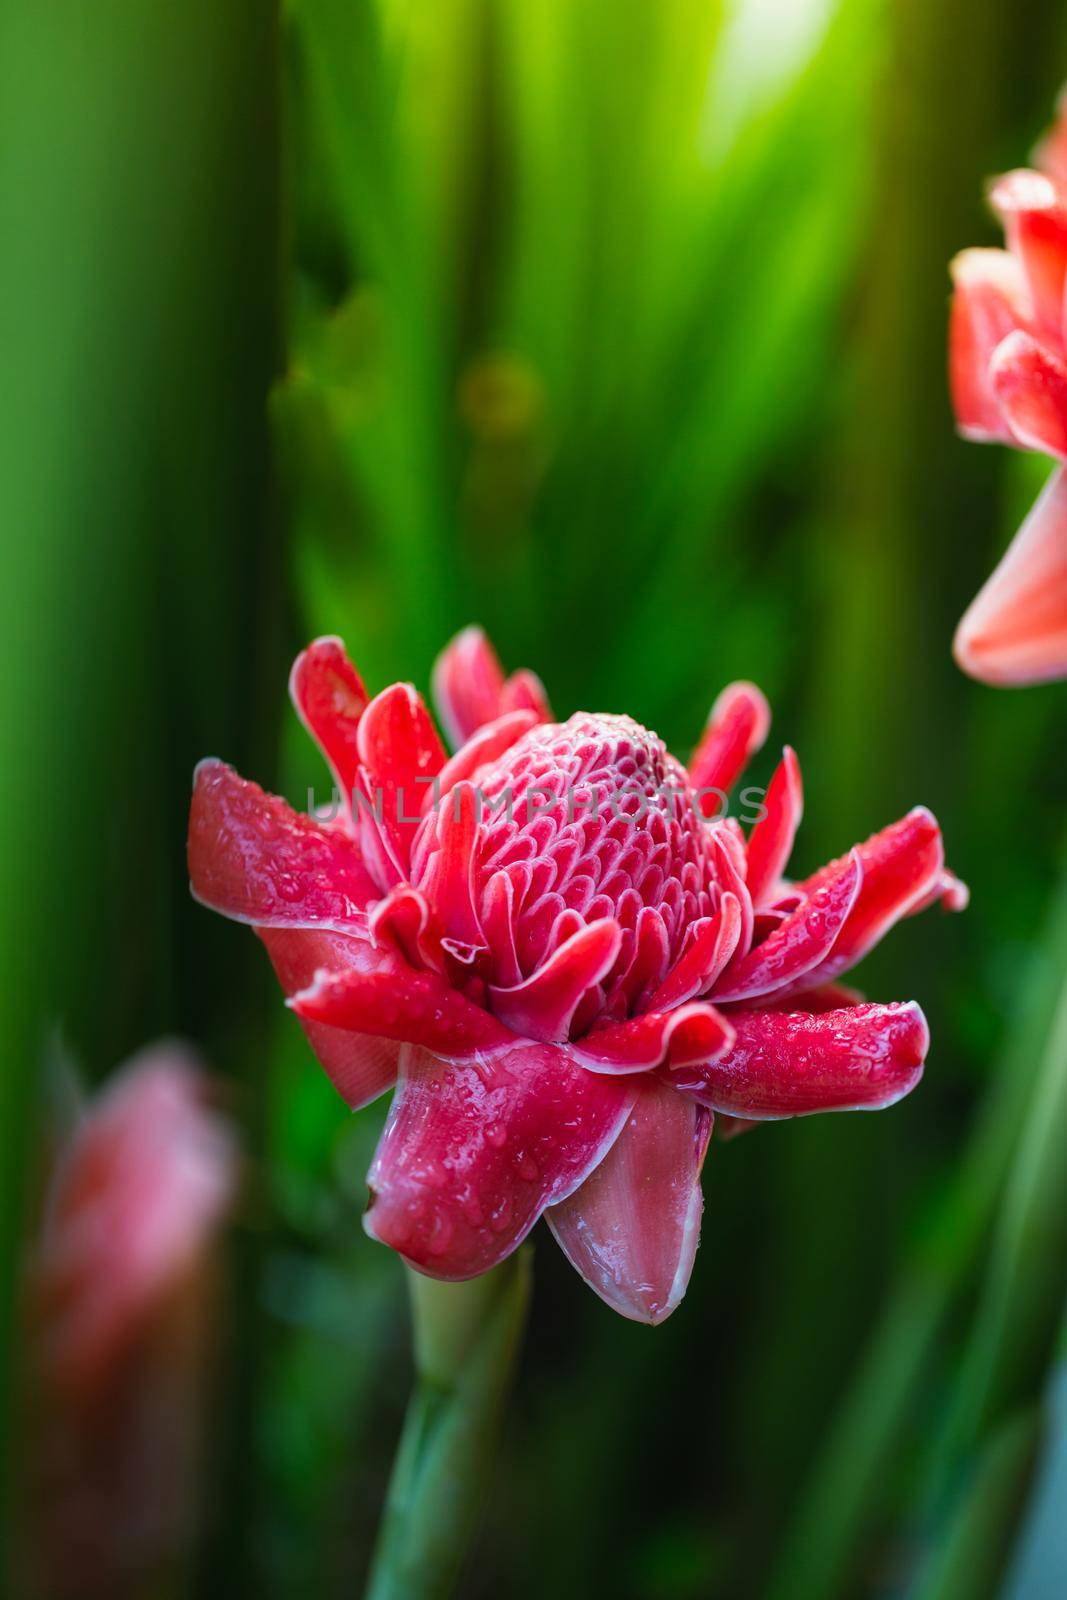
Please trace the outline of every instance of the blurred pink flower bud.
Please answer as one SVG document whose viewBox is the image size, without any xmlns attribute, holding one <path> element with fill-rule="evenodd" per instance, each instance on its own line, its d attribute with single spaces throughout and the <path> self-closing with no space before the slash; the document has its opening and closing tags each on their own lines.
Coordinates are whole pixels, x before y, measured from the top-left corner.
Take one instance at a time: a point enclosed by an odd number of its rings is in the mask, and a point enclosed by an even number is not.
<svg viewBox="0 0 1067 1600">
<path fill-rule="evenodd" d="M 191 1529 L 200 1461 L 202 1411 L 218 1302 L 214 1244 L 235 1188 L 236 1152 L 227 1124 L 206 1101 L 205 1080 L 189 1054 L 177 1044 L 163 1043 L 146 1049 L 110 1080 L 83 1113 L 59 1155 L 51 1178 L 41 1233 L 29 1265 L 28 1323 L 35 1410 L 30 1492 L 32 1578 L 48 1595 L 113 1595 L 176 1558 Z"/>
</svg>

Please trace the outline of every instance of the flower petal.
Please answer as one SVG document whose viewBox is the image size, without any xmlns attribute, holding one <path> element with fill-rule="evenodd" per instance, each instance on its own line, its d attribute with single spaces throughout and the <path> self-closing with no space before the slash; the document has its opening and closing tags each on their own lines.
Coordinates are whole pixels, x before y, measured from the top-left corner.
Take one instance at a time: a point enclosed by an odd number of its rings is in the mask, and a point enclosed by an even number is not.
<svg viewBox="0 0 1067 1600">
<path fill-rule="evenodd" d="M 480 825 L 480 796 L 469 783 L 460 781 L 424 821 L 413 857 L 412 874 L 451 941 L 483 948 L 485 940 L 474 896 L 473 878 L 476 846 Z"/>
<path fill-rule="evenodd" d="M 511 987 L 490 986 L 489 995 L 493 1009 L 515 1032 L 548 1043 L 566 1039 L 576 1009 L 587 992 L 601 981 L 611 969 L 619 953 L 622 936 L 618 923 L 613 918 L 603 918 L 589 924 L 566 939 L 531 977 Z"/>
<path fill-rule="evenodd" d="M 765 940 L 729 967 L 713 994 L 717 1003 L 747 1000 L 793 985 L 823 964 L 840 936 L 858 899 L 864 872 L 857 852 L 853 852 L 809 892 L 803 901 Z"/>
<path fill-rule="evenodd" d="M 315 1054 L 340 1094 L 354 1111 L 371 1102 L 395 1083 L 400 1046 L 396 1040 L 347 1030 L 301 1017 L 299 1021 Z M 366 939 L 301 928 L 257 928 L 287 998 L 310 985 L 316 972 L 373 971 L 385 963 L 382 954 Z"/>
<path fill-rule="evenodd" d="M 661 1075 L 675 1088 L 693 1095 L 710 1108 L 744 1118 L 772 1120 L 824 1111 L 879 1109 L 895 1103 L 919 1083 L 930 1038 L 922 1010 L 914 1003 L 880 1005 L 870 1004 L 818 1014 L 767 1011 L 732 1013 L 736 1036 L 733 1048 L 717 1060 L 696 1067 L 663 1069 Z"/>
<path fill-rule="evenodd" d="M 713 705 L 702 737 L 689 763 L 689 779 L 702 815 L 712 818 L 724 809 L 725 797 L 753 755 L 762 745 L 769 731 L 771 716 L 766 698 L 754 684 L 739 680 L 724 689 Z"/>
<path fill-rule="evenodd" d="M 488 1270 L 515 1250 L 545 1208 L 569 1196 L 604 1159 L 625 1123 L 634 1099 L 633 1086 L 582 1071 L 558 1048 L 524 1043 L 472 1064 L 442 1059 L 424 1050 L 403 1051 L 400 1084 L 368 1178 L 372 1199 L 364 1221 L 366 1231 L 431 1276 L 460 1281 Z"/>
<path fill-rule="evenodd" d="M 427 794 L 432 794 L 432 782 L 446 762 L 446 754 L 424 703 L 412 685 L 398 682 L 380 693 L 368 705 L 358 728 L 358 750 L 376 806 L 380 796 L 382 820 L 402 868 L 409 863 L 411 843 L 418 828 Z"/>
<path fill-rule="evenodd" d="M 1067 677 L 1067 474 L 1060 468 L 1052 476 L 1001 561 L 964 616 L 955 635 L 954 654 L 960 667 L 974 678 L 994 686 L 1022 686 Z"/>
<path fill-rule="evenodd" d="M 188 859 L 192 892 L 202 903 L 235 920 L 271 926 L 320 926 L 349 932 L 366 928 L 365 906 L 378 892 L 351 837 L 339 827 L 327 826 L 292 810 L 284 800 L 243 779 L 225 763 L 211 759 L 201 762 L 195 771 L 188 837 Z"/>
<path fill-rule="evenodd" d="M 572 1056 L 589 1070 L 610 1075 L 647 1072 L 667 1061 L 680 1065 L 712 1058 L 729 1048 L 732 1040 L 732 1027 L 728 1020 L 712 1006 L 704 1002 L 693 1002 L 669 1012 L 649 1012 L 621 1023 L 594 1029 L 568 1047 Z"/>
<path fill-rule="evenodd" d="M 304 1020 L 421 1046 L 460 1059 L 513 1045 L 516 1037 L 491 1014 L 467 998 L 435 972 L 414 970 L 394 955 L 370 969 L 359 968 L 337 971 L 319 969 L 307 986 L 291 995 L 286 1003 Z"/>
<path fill-rule="evenodd" d="M 742 914 L 740 901 L 734 893 L 725 892 L 716 915 L 694 925 L 694 936 L 648 1003 L 649 1010 L 668 1011 L 697 995 L 708 992 L 725 968 L 737 949 L 741 937 Z"/>
<path fill-rule="evenodd" d="M 924 807 L 917 807 L 897 822 L 880 831 L 851 852 L 863 865 L 862 885 L 851 912 L 827 959 L 805 976 L 804 987 L 827 983 L 859 962 L 897 921 L 924 908 L 943 879 L 943 844 L 936 818 Z M 831 863 L 800 886 L 807 894 L 830 878 L 841 864 Z"/>
<path fill-rule="evenodd" d="M 764 813 L 754 826 L 748 841 L 746 883 L 754 906 L 760 906 L 775 890 L 791 854 L 795 835 L 803 814 L 803 789 L 799 763 L 794 751 L 788 745 L 768 787 L 764 805 Z"/>
<path fill-rule="evenodd" d="M 1067 278 L 1067 209 L 1062 202 L 1054 182 L 1044 174 L 1030 169 L 1018 169 L 996 180 L 990 191 L 990 201 L 1003 221 L 1010 249 L 1020 261 L 1034 307 L 1036 322 L 1062 347 L 1064 332 L 1064 297 Z"/>
<path fill-rule="evenodd" d="M 1008 335 L 997 348 L 991 362 L 990 377 L 993 390 L 1015 439 L 1028 448 L 1067 460 L 1067 365 L 1030 335 L 1020 331 Z"/>
<path fill-rule="evenodd" d="M 543 687 L 534 674 L 523 670 L 506 681 L 499 660 L 485 633 L 480 627 L 470 626 L 460 632 L 442 652 L 435 663 L 432 678 L 433 696 L 440 720 L 452 747 L 457 750 L 483 726 L 509 711 L 532 709 L 540 722 L 551 720 L 551 712 Z"/>
<path fill-rule="evenodd" d="M 697 1248 L 703 1207 L 700 1178 L 713 1118 L 703 1107 L 649 1078 L 637 1082 L 637 1097 L 627 1123 L 605 1159 L 575 1193 L 546 1212 L 547 1223 L 573 1266 L 609 1306 L 632 1320 L 658 1325 L 675 1309 L 686 1291 Z"/>
<path fill-rule="evenodd" d="M 950 268 L 954 282 L 949 335 L 949 375 L 954 410 L 961 433 L 976 440 L 1011 442 L 1013 437 L 992 387 L 990 369 L 993 353 L 1005 337 L 1017 329 L 1029 329 L 1032 324 L 1032 309 L 1022 267 L 1009 251 L 990 249 L 968 249 L 957 255 Z"/>
<path fill-rule="evenodd" d="M 289 689 L 292 702 L 305 726 L 319 745 L 345 800 L 349 803 L 358 767 L 357 736 L 359 722 L 369 698 L 361 678 L 347 655 L 343 641 L 338 636 L 316 638 L 297 658 L 290 674 Z"/>
</svg>

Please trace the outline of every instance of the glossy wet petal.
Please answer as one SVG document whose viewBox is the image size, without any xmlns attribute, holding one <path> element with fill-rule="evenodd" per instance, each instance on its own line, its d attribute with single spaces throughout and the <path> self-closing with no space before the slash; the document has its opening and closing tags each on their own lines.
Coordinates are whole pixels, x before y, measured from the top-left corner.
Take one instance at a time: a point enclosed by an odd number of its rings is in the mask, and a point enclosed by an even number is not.
<svg viewBox="0 0 1067 1600">
<path fill-rule="evenodd" d="M 801 904 L 762 943 L 731 964 L 715 988 L 713 997 L 719 1003 L 747 1000 L 795 985 L 821 966 L 835 946 L 852 913 L 861 889 L 864 872 L 857 852 L 853 852 L 808 893 Z"/>
<path fill-rule="evenodd" d="M 196 769 L 188 835 L 188 860 L 192 891 L 202 903 L 235 920 L 274 926 L 321 926 L 344 930 L 365 928 L 365 907 L 379 893 L 353 841 L 342 827 L 325 825 L 292 810 L 283 799 L 269 794 L 222 762 L 206 759 Z"/>
<path fill-rule="evenodd" d="M 918 807 L 897 822 L 875 834 L 852 852 L 862 863 L 863 879 L 855 904 L 827 959 L 806 974 L 804 986 L 828 983 L 857 963 L 899 920 L 924 908 L 943 881 L 943 844 L 937 820 L 925 807 Z M 841 865 L 833 862 L 800 886 L 806 894 L 826 881 Z"/>
<path fill-rule="evenodd" d="M 731 1023 L 714 1007 L 704 1002 L 693 1002 L 668 1012 L 650 1012 L 620 1023 L 594 1029 L 569 1046 L 571 1055 L 590 1070 L 607 1074 L 629 1074 L 648 1071 L 665 1062 L 683 1063 L 708 1059 L 720 1054 L 729 1047 L 733 1037 Z"/>
<path fill-rule="evenodd" d="M 636 1086 L 637 1096 L 626 1125 L 604 1160 L 573 1196 L 547 1210 L 546 1219 L 556 1239 L 581 1276 L 612 1308 L 635 1321 L 659 1324 L 675 1309 L 685 1292 L 697 1249 L 703 1203 L 699 1179 L 711 1129 L 711 1113 L 653 1080 L 643 1079 Z"/>
<path fill-rule="evenodd" d="M 744 1118 L 772 1120 L 827 1111 L 877 1109 L 892 1105 L 918 1084 L 929 1044 L 928 1030 L 921 1009 L 913 1003 L 881 1005 L 870 1004 L 816 1014 L 771 1011 L 730 1013 L 736 1035 L 733 1047 L 717 1060 L 693 1067 L 662 1069 L 661 1076 L 675 1088 L 691 1094 L 713 1110 Z"/>
<path fill-rule="evenodd" d="M 481 1007 L 471 1001 L 436 973 L 412 969 L 395 956 L 369 969 L 361 967 L 343 971 L 318 970 L 309 985 L 293 994 L 287 1002 L 302 1020 L 419 1045 L 460 1058 L 514 1044 L 514 1034 Z"/>
<path fill-rule="evenodd" d="M 630 1084 L 586 1072 L 551 1045 L 523 1044 L 470 1063 L 443 1060 L 425 1050 L 404 1050 L 399 1088 L 368 1179 L 372 1198 L 365 1220 L 366 1231 L 431 1276 L 459 1280 L 487 1271 L 515 1249 L 545 1209 L 570 1195 L 604 1159 L 627 1120 L 636 1092 Z"/>
</svg>

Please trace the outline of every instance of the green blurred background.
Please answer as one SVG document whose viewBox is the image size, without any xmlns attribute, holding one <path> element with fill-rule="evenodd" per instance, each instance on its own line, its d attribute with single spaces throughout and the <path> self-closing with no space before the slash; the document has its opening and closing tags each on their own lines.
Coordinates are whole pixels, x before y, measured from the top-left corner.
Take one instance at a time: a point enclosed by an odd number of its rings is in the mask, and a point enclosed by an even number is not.
<svg viewBox="0 0 1067 1600">
<path fill-rule="evenodd" d="M 97 1080 L 143 1040 L 173 1031 L 194 1038 L 234 1088 L 251 1174 L 230 1250 L 234 1311 L 214 1442 L 212 1514 L 185 1576 L 190 1594 L 351 1595 L 366 1565 L 410 1376 L 401 1266 L 360 1231 L 364 1176 L 384 1108 L 348 1115 L 280 1004 L 259 948 L 188 901 L 182 845 L 192 764 L 212 752 L 299 803 L 322 772 L 283 696 L 289 659 L 312 634 L 340 632 L 370 685 L 426 676 L 437 649 L 464 622 L 482 621 L 509 665 L 539 670 L 558 709 L 628 710 L 686 753 L 724 682 L 751 676 L 772 698 L 775 727 L 752 781 L 766 781 L 782 740 L 800 749 L 808 804 L 796 861 L 806 871 L 920 801 L 934 808 L 973 903 L 965 918 L 926 917 L 898 930 L 858 977 L 872 997 L 920 999 L 935 1039 L 922 1089 L 891 1113 L 774 1125 L 710 1153 L 702 1250 L 684 1306 L 656 1333 L 616 1319 L 539 1238 L 533 1315 L 500 1465 L 464 1595 L 807 1598 L 1067 1594 L 1067 1555 L 1030 1512 L 1062 1448 L 1054 1396 L 1067 1280 L 1067 957 L 1067 688 L 1000 693 L 966 682 L 949 659 L 950 632 L 1040 483 L 1046 464 L 957 441 L 943 381 L 948 257 L 994 237 L 982 181 L 1025 160 L 1067 72 L 1067 19 L 1051 0 L 291 0 L 278 14 L 271 0 L 7 0 L 0 12 L 0 895 L 6 1047 L 0 1091 L 5 1393 L 18 1392 L 13 1289 L 40 1112 L 44 1029 Z"/>
</svg>

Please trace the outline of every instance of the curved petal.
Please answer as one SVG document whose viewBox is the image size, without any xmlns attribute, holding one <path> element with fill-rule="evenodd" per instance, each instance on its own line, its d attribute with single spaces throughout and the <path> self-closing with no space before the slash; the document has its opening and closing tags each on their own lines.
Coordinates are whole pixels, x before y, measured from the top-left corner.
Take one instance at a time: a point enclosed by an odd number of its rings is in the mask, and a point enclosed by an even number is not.
<svg viewBox="0 0 1067 1600">
<path fill-rule="evenodd" d="M 991 362 L 990 377 L 992 388 L 1015 439 L 1026 447 L 1065 460 L 1067 456 L 1067 365 L 1026 332 L 1011 333 L 998 347 Z"/>
<path fill-rule="evenodd" d="M 476 846 L 480 827 L 480 796 L 469 783 L 460 781 L 424 821 L 414 854 L 412 874 L 451 940 L 472 947 L 484 947 L 485 940 L 475 899 L 473 878 Z"/>
<path fill-rule="evenodd" d="M 358 751 L 374 800 L 402 868 L 408 865 L 411 844 L 419 824 L 427 794 L 432 794 L 433 781 L 445 764 L 446 754 L 424 703 L 412 685 L 399 682 L 384 690 L 369 703 L 358 727 Z"/>
<path fill-rule="evenodd" d="M 875 834 L 851 853 L 861 860 L 864 877 L 855 904 L 827 959 L 805 975 L 804 988 L 827 983 L 859 962 L 896 922 L 924 908 L 941 884 L 943 871 L 943 844 L 936 818 L 924 807 L 917 807 L 897 822 Z M 800 886 L 809 894 L 837 870 L 840 863 L 831 863 Z"/>
<path fill-rule="evenodd" d="M 306 728 L 319 745 L 346 802 L 350 803 L 359 763 L 356 732 L 369 698 L 361 678 L 348 657 L 342 639 L 331 636 L 316 639 L 297 658 L 290 673 L 289 689 L 292 702 Z"/>
<path fill-rule="evenodd" d="M 413 970 L 397 957 L 388 957 L 372 968 L 354 968 L 342 971 L 317 970 L 309 984 L 289 997 L 287 1004 L 305 1020 L 422 1046 L 460 1059 L 515 1044 L 515 1036 L 504 1025 L 433 972 Z"/>
<path fill-rule="evenodd" d="M 300 1017 L 300 1023 L 315 1054 L 341 1096 L 354 1111 L 374 1100 L 396 1082 L 400 1044 L 392 1039 L 346 1030 Z M 288 998 L 310 984 L 318 970 L 337 974 L 352 970 L 370 972 L 382 965 L 384 957 L 368 940 L 310 929 L 264 928 L 255 929 L 267 950 L 284 993 Z"/>
<path fill-rule="evenodd" d="M 676 1307 L 686 1291 L 697 1248 L 703 1202 L 699 1180 L 713 1121 L 710 1112 L 652 1079 L 639 1080 L 636 1100 L 626 1124 L 607 1156 L 574 1195 L 546 1211 L 546 1221 L 573 1266 L 606 1303 L 627 1318 L 650 1324 L 660 1324 Z"/>
<path fill-rule="evenodd" d="M 763 814 L 754 826 L 748 841 L 746 883 L 754 906 L 758 907 L 774 892 L 789 859 L 803 812 L 803 789 L 799 762 L 793 749 L 787 746 L 766 793 Z"/>
<path fill-rule="evenodd" d="M 568 1047 L 572 1056 L 589 1070 L 610 1075 L 648 1072 L 666 1061 L 681 1065 L 714 1057 L 729 1048 L 733 1036 L 731 1024 L 712 1006 L 704 1002 L 694 1002 L 665 1013 L 649 1012 L 624 1022 L 593 1030 Z"/>
<path fill-rule="evenodd" d="M 452 747 L 457 750 L 483 726 L 509 711 L 533 709 L 539 722 L 551 720 L 551 713 L 543 687 L 534 674 L 524 670 L 506 681 L 498 658 L 484 631 L 478 626 L 469 626 L 460 632 L 440 654 L 433 669 L 432 692 L 440 720 Z"/>
<path fill-rule="evenodd" d="M 949 332 L 949 374 L 953 406 L 961 434 L 976 440 L 1012 442 L 1013 435 L 993 391 L 990 369 L 993 353 L 1007 335 L 1020 328 L 1027 330 L 1032 326 L 1032 309 L 1024 275 L 1017 259 L 1008 250 L 968 249 L 957 255 L 950 267 L 954 283 Z"/>
<path fill-rule="evenodd" d="M 636 1092 L 631 1085 L 585 1072 L 552 1045 L 522 1044 L 472 1064 L 443 1059 L 424 1050 L 407 1049 L 402 1053 L 400 1085 L 368 1177 L 372 1199 L 364 1220 L 366 1231 L 431 1276 L 460 1281 L 489 1270 L 517 1247 L 545 1208 L 569 1196 L 603 1160 L 626 1122 Z"/>
<path fill-rule="evenodd" d="M 651 996 L 648 1010 L 665 1011 L 684 1003 L 694 996 L 708 992 L 725 968 L 738 947 L 742 929 L 742 914 L 740 901 L 736 895 L 728 891 L 723 894 L 718 913 L 694 925 L 694 936 L 662 983 Z"/>
<path fill-rule="evenodd" d="M 489 994 L 493 1010 L 516 1032 L 547 1043 L 564 1041 L 576 1010 L 586 993 L 603 979 L 612 967 L 619 953 L 622 937 L 621 929 L 615 919 L 605 918 L 589 924 L 566 939 L 531 977 L 512 987 L 490 986 Z"/>
<path fill-rule="evenodd" d="M 366 929 L 365 907 L 379 893 L 351 837 L 339 827 L 329 827 L 292 810 L 283 799 L 269 794 L 218 760 L 204 760 L 196 768 L 188 834 L 188 862 L 193 895 L 202 903 L 234 920 L 273 926 L 320 926 L 348 932 Z"/>
<path fill-rule="evenodd" d="M 709 1108 L 743 1118 L 773 1120 L 825 1111 L 880 1109 L 895 1103 L 918 1084 L 930 1041 L 924 1015 L 915 1003 L 868 1005 L 824 1013 L 736 1012 L 731 1017 L 737 1034 L 733 1048 L 717 1060 L 693 1067 L 662 1069 L 661 1076 L 675 1088 L 693 1095 Z"/>
<path fill-rule="evenodd" d="M 703 816 L 712 817 L 722 811 L 725 797 L 755 752 L 762 746 L 770 727 L 771 713 L 765 697 L 755 684 L 739 680 L 724 689 L 713 705 L 701 739 L 689 763 L 689 778 Z"/>
<path fill-rule="evenodd" d="M 1064 329 L 1064 296 L 1067 277 L 1067 211 L 1052 180 L 1042 173 L 1028 169 L 1018 169 L 998 179 L 990 188 L 990 201 L 1003 221 L 1010 248 L 1020 261 L 1034 307 L 1036 321 L 1062 348 Z"/>
<path fill-rule="evenodd" d="M 713 994 L 716 1003 L 735 1002 L 773 993 L 795 983 L 820 967 L 841 935 L 856 904 L 864 874 L 858 853 L 854 851 L 805 897 L 804 901 L 760 944 L 730 965 Z"/>
<path fill-rule="evenodd" d="M 997 686 L 1019 686 L 1067 678 L 1067 474 L 1060 468 L 1052 476 L 1001 561 L 964 616 L 955 635 L 954 654 L 962 669 L 977 680 Z"/>
</svg>

